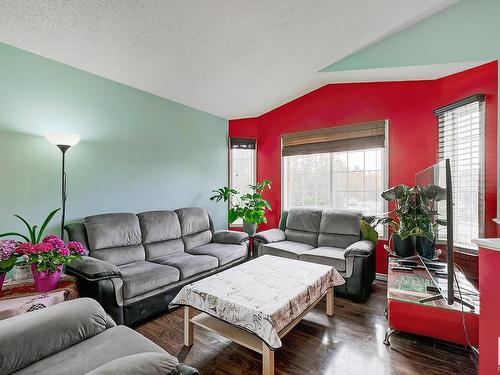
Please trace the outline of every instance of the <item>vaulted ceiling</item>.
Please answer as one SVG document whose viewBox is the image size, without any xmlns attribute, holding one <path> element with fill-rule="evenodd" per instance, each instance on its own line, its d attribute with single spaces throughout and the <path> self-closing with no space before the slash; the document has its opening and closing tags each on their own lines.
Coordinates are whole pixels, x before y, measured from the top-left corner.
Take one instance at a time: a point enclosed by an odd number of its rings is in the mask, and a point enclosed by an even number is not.
<svg viewBox="0 0 500 375">
<path fill-rule="evenodd" d="M 130 86 L 226 118 L 237 118 L 259 115 L 328 82 L 422 79 L 435 78 L 471 67 L 474 63 L 347 72 L 319 72 L 325 67 L 359 50 L 407 27 L 457 2 L 457 0 L 258 0 L 252 1 L 232 0 L 180 1 L 144 0 L 48 0 L 42 1 L 0 0 L 0 42 L 8 44 Z"/>
</svg>

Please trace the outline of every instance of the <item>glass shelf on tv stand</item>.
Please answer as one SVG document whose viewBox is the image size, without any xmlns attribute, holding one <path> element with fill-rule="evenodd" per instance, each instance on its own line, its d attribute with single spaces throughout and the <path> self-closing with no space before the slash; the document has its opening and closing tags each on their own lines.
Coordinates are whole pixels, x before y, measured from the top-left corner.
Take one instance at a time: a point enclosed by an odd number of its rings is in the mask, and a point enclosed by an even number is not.
<svg viewBox="0 0 500 375">
<path fill-rule="evenodd" d="M 394 300 L 422 305 L 421 301 L 430 299 L 439 295 L 439 293 L 432 293 L 427 291 L 427 286 L 437 287 L 446 292 L 447 286 L 447 281 L 446 277 L 432 277 L 428 270 L 424 266 L 422 260 L 419 256 L 404 259 L 417 262 L 417 267 L 410 271 L 403 271 L 391 270 L 392 267 L 401 265 L 398 262 L 399 258 L 390 257 L 388 263 L 388 270 L 389 274 L 388 281 L 388 298 Z M 457 302 L 450 306 L 444 299 L 429 300 L 423 304 L 429 306 L 454 310 L 463 310 L 468 313 L 479 314 L 479 293 L 475 287 L 468 281 L 463 273 L 457 270 L 455 272 L 461 291 L 463 301 L 475 307 L 472 309 Z M 454 290 L 456 299 L 461 297 L 455 281 Z"/>
</svg>

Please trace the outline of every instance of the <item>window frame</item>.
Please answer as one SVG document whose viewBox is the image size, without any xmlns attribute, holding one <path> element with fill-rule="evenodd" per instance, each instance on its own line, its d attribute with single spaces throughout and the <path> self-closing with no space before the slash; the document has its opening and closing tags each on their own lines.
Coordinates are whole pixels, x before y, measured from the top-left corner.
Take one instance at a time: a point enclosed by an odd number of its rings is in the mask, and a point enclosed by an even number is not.
<svg viewBox="0 0 500 375">
<path fill-rule="evenodd" d="M 383 185 L 382 187 L 383 191 L 387 190 L 389 185 L 389 155 L 390 150 L 389 145 L 389 120 L 385 118 L 384 122 L 385 136 L 385 145 L 383 153 L 382 151 L 383 160 L 382 165 L 383 163 Z M 285 156 L 282 155 L 281 151 L 283 148 L 283 139 L 284 138 L 280 137 L 280 147 L 281 169 L 281 185 L 280 198 L 281 204 L 280 206 L 281 212 L 285 212 L 285 204 L 286 188 L 285 184 L 286 180 L 285 171 Z M 383 240 L 388 240 L 388 230 L 386 226 L 383 226 L 383 233 L 379 238 Z M 383 198 L 383 209 L 384 213 L 388 211 L 388 202 Z M 330 180 L 331 178 L 331 172 L 332 166 L 330 163 Z"/>
<path fill-rule="evenodd" d="M 233 168 L 233 163 L 231 143 L 231 139 L 234 138 L 243 139 L 247 139 L 255 141 L 255 147 L 253 150 L 254 154 L 253 159 L 253 169 L 252 173 L 253 179 L 253 184 L 257 183 L 257 153 L 258 141 L 256 138 L 248 137 L 228 137 L 228 178 L 228 184 L 229 188 L 233 188 L 232 184 L 233 182 L 233 171 L 232 166 Z M 242 228 L 243 223 L 233 222 L 235 223 L 228 223 L 228 228 Z M 229 211 L 229 201 L 227 205 Z"/>
<path fill-rule="evenodd" d="M 440 150 L 441 138 L 439 133 L 440 131 L 441 117 L 446 115 L 447 113 L 477 102 L 479 106 L 479 117 L 480 121 L 479 128 L 479 143 L 478 148 L 479 154 L 479 185 L 478 194 L 479 198 L 477 202 L 478 208 L 478 238 L 484 237 L 486 223 L 485 218 L 485 210 L 486 200 L 485 196 L 486 186 L 486 177 L 485 173 L 486 155 L 485 148 L 486 138 L 486 97 L 482 94 L 476 94 L 440 108 L 434 111 L 437 120 L 438 132 L 437 142 L 438 146 L 437 157 L 438 162 L 450 157 L 445 156 L 441 157 Z M 469 246 L 454 242 L 453 246 L 455 251 L 459 251 L 468 254 L 477 255 L 479 250 L 477 246 Z M 447 241 L 438 236 L 437 241 L 438 244 L 443 244 Z M 455 204 L 457 194 L 453 194 L 453 206 Z M 452 174 L 453 172 L 453 164 L 452 166 Z"/>
</svg>

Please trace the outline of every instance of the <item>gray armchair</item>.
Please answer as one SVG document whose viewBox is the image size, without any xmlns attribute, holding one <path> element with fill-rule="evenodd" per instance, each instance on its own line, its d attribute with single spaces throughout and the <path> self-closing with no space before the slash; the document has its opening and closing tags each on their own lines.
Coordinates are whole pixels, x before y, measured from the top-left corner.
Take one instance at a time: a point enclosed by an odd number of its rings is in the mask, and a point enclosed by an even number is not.
<svg viewBox="0 0 500 375">
<path fill-rule="evenodd" d="M 128 327 L 116 325 L 97 302 L 88 298 L 81 298 L 0 321 L 0 341 L 6 345 L 0 345 L 0 373 L 21 375 L 28 374 L 83 374 L 102 375 L 106 374 L 197 375 L 197 370 L 179 363 L 177 359 L 149 340 Z"/>
<path fill-rule="evenodd" d="M 371 241 L 361 240 L 360 224 L 362 217 L 361 212 L 334 209 L 322 210 L 307 208 L 295 208 L 282 213 L 279 228 L 267 230 L 256 234 L 254 238 L 254 254 L 262 255 L 266 254 L 311 262 L 333 266 L 346 280 L 345 284 L 336 288 L 337 292 L 356 300 L 365 300 L 369 293 L 371 285 L 375 278 L 375 246 Z M 369 223 L 372 218 L 365 218 Z"/>
</svg>

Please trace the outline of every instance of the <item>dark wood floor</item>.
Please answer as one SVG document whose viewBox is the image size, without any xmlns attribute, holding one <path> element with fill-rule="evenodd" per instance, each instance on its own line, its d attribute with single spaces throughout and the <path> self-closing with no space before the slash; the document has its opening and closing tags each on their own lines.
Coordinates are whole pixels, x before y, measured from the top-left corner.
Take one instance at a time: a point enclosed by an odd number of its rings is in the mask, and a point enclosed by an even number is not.
<svg viewBox="0 0 500 375">
<path fill-rule="evenodd" d="M 335 316 L 329 319 L 325 313 L 325 305 L 324 300 L 283 339 L 283 347 L 276 352 L 276 374 L 353 374 L 360 375 L 383 374 L 476 374 L 477 370 L 471 352 L 463 348 L 435 340 L 404 334 L 394 334 L 391 339 L 392 347 L 387 347 L 382 343 L 387 324 L 384 314 L 386 302 L 386 283 L 376 282 L 373 287 L 373 292 L 366 303 L 359 304 L 337 297 L 335 301 Z M 195 342 L 193 347 L 189 349 L 183 347 L 183 318 L 181 308 L 136 327 L 138 331 L 186 363 L 199 369 L 201 374 L 260 374 L 261 368 L 260 355 L 201 328 L 195 328 Z"/>
</svg>

